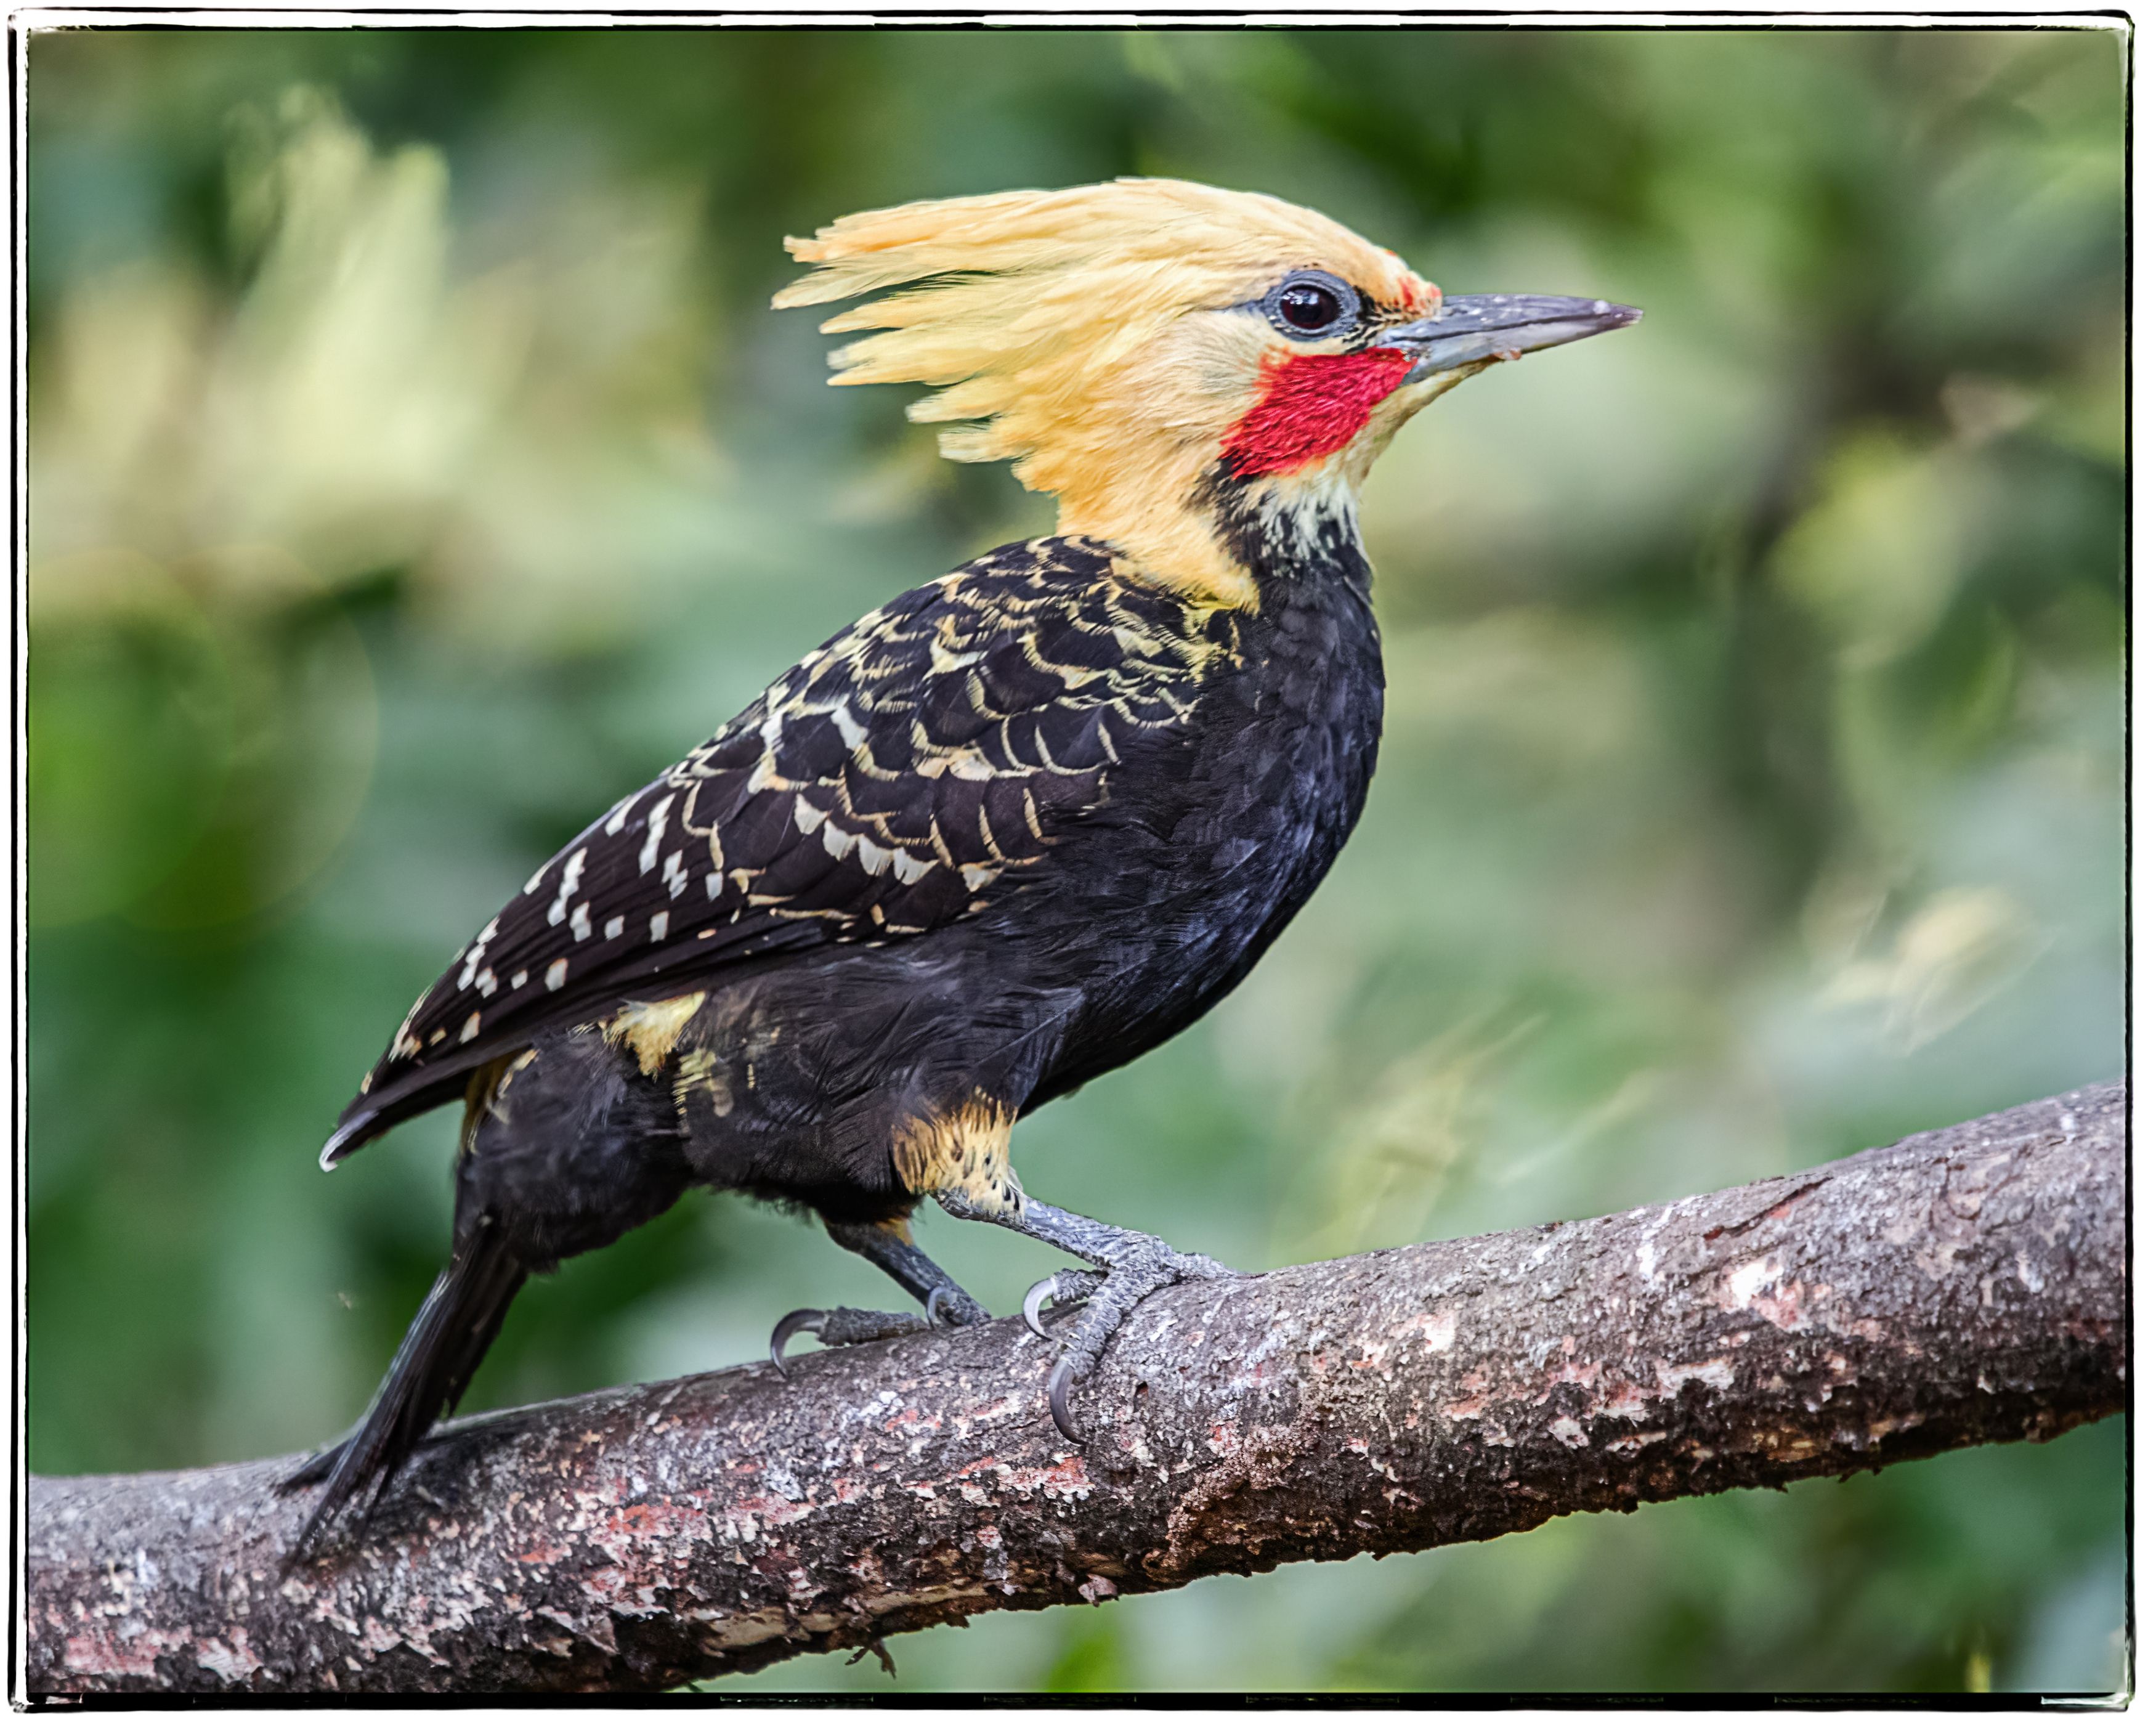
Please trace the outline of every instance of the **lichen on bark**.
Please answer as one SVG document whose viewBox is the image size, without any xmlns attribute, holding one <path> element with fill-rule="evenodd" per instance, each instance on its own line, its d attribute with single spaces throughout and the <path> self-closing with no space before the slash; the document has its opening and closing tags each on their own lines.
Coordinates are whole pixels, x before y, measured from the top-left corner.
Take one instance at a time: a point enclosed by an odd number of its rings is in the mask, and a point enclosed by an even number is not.
<svg viewBox="0 0 2156 1725">
<path fill-rule="evenodd" d="M 1492 1538 L 1564 1514 L 1871 1468 L 1974 1443 L 2046 1438 L 2125 1405 L 2124 1097 L 2111 1085 L 2044 1101 L 1790 1176 L 1602 1218 L 1414 1246 L 1158 1293 L 1137 1312 L 1081 1399 L 1088 1441 L 1071 1445 L 1046 1419 L 1042 1387 L 1051 1351 L 1013 1319 L 797 1358 L 783 1379 L 763 1363 L 454 1422 L 403 1474 L 365 1536 L 283 1573 L 306 1502 L 273 1491 L 290 1458 L 161 1475 L 31 1481 L 28 1537 L 29 1692 L 652 1690 L 999 1609 L 1032 1609 L 1176 1587 L 1203 1575 Z"/>
</svg>

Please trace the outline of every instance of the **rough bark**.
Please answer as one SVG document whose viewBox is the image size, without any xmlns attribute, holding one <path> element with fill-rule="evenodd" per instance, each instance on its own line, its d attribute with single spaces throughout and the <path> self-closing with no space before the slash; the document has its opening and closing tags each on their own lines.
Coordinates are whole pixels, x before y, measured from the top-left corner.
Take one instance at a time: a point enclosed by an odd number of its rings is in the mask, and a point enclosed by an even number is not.
<svg viewBox="0 0 2156 1725">
<path fill-rule="evenodd" d="M 763 1363 L 459 1422 L 421 1453 L 365 1538 L 285 1577 L 279 1568 L 307 1506 L 270 1491 L 288 1461 L 170 1474 L 30 1481 L 28 1687 L 33 1692 L 132 1690 L 547 1691 L 656 1688 L 998 1609 L 1029 1609 L 1175 1587 L 1204 1575 L 1491 1538 L 1568 1513 L 1851 1471 L 1980 1442 L 2046 1438 L 2125 1405 L 2124 1107 L 2119 1087 L 2099 1086 L 1790 1176 L 1622 1214 L 1383 1252 L 1158 1294 L 1141 1308 L 1077 1403 L 1089 1440 L 1063 1441 L 1042 1403 L 1050 1349 L 1013 1321 L 799 1358 L 784 1380 Z"/>
</svg>

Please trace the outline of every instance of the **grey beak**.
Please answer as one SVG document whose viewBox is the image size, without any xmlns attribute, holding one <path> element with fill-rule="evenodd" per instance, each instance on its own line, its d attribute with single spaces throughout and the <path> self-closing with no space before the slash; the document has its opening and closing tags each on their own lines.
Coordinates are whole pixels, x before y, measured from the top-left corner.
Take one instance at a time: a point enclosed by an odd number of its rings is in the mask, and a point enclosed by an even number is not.
<svg viewBox="0 0 2156 1725">
<path fill-rule="evenodd" d="M 1635 323 L 1642 315 L 1639 309 L 1604 300 L 1532 295 L 1489 295 L 1448 296 L 1436 316 L 1390 330 L 1382 338 L 1383 345 L 1400 347 L 1418 357 L 1405 381 L 1410 383 L 1439 372 L 1495 358 L 1505 358 L 1578 340 Z"/>
</svg>

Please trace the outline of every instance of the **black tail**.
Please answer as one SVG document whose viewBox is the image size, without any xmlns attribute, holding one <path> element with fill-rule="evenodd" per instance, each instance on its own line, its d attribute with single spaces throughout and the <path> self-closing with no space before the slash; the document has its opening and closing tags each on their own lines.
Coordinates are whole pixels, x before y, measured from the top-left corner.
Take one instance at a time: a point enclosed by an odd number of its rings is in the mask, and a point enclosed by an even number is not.
<svg viewBox="0 0 2156 1725">
<path fill-rule="evenodd" d="M 307 1557 L 321 1532 L 362 1491 L 367 1495 L 360 1515 L 362 1526 L 388 1483 L 435 1423 L 454 1408 L 500 1328 L 507 1309 L 529 1272 L 501 1238 L 501 1230 L 487 1217 L 473 1230 L 436 1282 L 408 1330 L 363 1420 L 351 1438 L 311 1460 L 280 1484 L 287 1491 L 326 1481 L 321 1495 L 292 1551 L 287 1567 Z"/>
</svg>

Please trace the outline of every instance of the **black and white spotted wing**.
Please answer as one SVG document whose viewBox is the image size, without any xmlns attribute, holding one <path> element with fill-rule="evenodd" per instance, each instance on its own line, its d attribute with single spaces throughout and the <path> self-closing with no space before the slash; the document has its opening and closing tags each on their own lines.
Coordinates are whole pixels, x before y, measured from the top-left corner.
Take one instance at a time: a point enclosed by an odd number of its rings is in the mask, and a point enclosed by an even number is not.
<svg viewBox="0 0 2156 1725">
<path fill-rule="evenodd" d="M 1111 797 L 1119 766 L 1185 725 L 1209 664 L 1235 650 L 1235 619 L 1118 576 L 1108 547 L 1081 539 L 1049 539 L 1007 547 L 870 614 L 795 665 L 703 747 L 610 810 L 539 869 L 413 1007 L 322 1152 L 326 1167 L 398 1120 L 449 1099 L 471 1070 L 605 1004 L 752 958 L 823 945 L 912 938 L 975 913 L 1043 861 L 1058 837 Z"/>
</svg>

